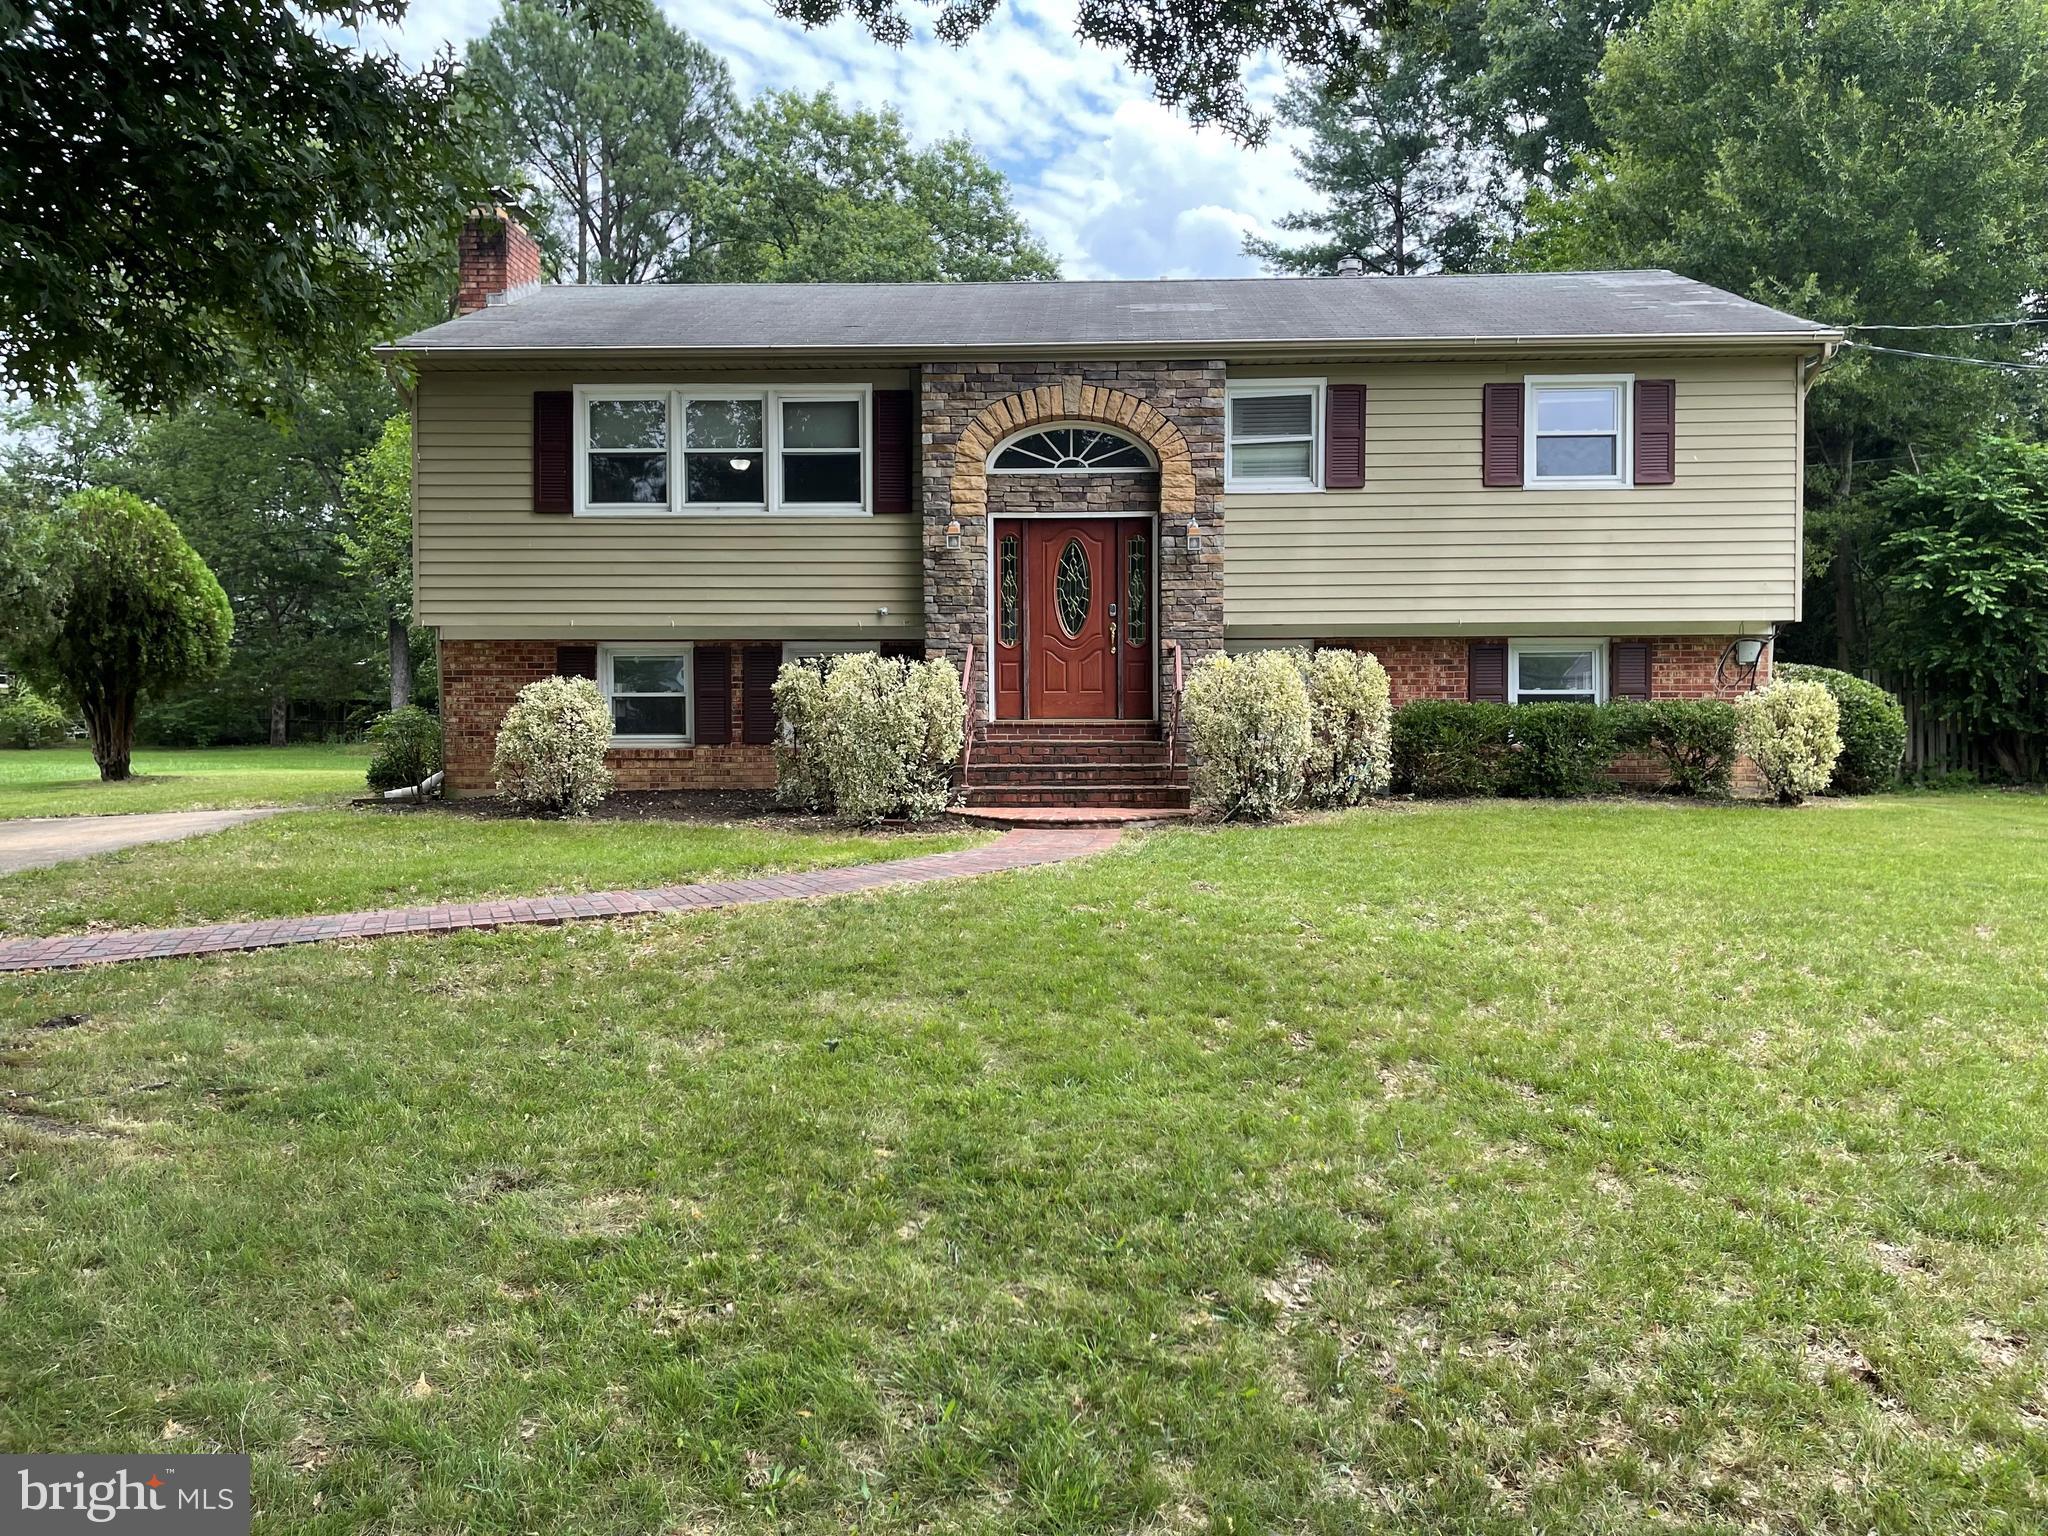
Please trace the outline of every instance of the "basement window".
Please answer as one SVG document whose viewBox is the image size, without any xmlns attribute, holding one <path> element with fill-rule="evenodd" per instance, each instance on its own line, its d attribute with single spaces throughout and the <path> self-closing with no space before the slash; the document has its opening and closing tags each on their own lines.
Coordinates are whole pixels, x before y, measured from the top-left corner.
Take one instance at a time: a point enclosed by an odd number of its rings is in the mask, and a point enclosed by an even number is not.
<svg viewBox="0 0 2048 1536">
<path fill-rule="evenodd" d="M 686 745 L 691 741 L 690 692 L 692 657 L 690 645 L 600 647 L 599 683 L 611 710 L 614 741 L 621 745 Z"/>
<path fill-rule="evenodd" d="M 1532 639 L 1510 642 L 1509 697 L 1512 702 L 1566 702 L 1599 703 L 1605 694 L 1605 641 Z"/>
</svg>

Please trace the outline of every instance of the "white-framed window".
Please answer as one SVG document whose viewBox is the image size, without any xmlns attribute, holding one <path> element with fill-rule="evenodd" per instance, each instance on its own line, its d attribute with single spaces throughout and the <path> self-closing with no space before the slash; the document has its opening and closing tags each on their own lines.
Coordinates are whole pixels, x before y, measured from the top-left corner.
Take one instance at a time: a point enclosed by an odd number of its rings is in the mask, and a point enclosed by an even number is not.
<svg viewBox="0 0 2048 1536">
<path fill-rule="evenodd" d="M 688 644 L 649 643 L 607 645 L 599 647 L 599 685 L 610 707 L 614 742 L 622 746 L 651 745 L 687 745 L 693 740 L 692 647 Z"/>
<path fill-rule="evenodd" d="M 1320 483 L 1324 380 L 1318 379 L 1252 380 L 1226 385 L 1226 492 L 1272 492 L 1316 490 Z"/>
<path fill-rule="evenodd" d="M 828 389 L 758 385 L 662 387 L 590 385 L 576 389 L 576 512 L 583 515 L 757 514 L 866 515 L 871 506 L 871 389 L 867 386 Z"/>
<path fill-rule="evenodd" d="M 1632 376 L 1525 377 L 1525 486 L 1570 489 L 1624 487 L 1631 483 L 1629 416 Z"/>
<path fill-rule="evenodd" d="M 696 509 L 765 510 L 768 503 L 767 403 L 764 395 L 699 394 L 685 391 L 679 396 L 683 424 L 681 506 Z"/>
<path fill-rule="evenodd" d="M 667 391 L 619 390 L 590 394 L 579 401 L 580 452 L 583 499 L 591 508 L 636 510 L 663 509 L 669 504 L 669 400 Z"/>
<path fill-rule="evenodd" d="M 779 459 L 778 476 L 781 504 L 790 509 L 856 510 L 866 504 L 863 398 L 855 393 L 783 394 L 777 398 Z"/>
<path fill-rule="evenodd" d="M 1606 640 L 1534 638 L 1510 641 L 1508 686 L 1510 702 L 1601 702 L 1606 696 L 1606 666 L 1607 644 Z"/>
</svg>

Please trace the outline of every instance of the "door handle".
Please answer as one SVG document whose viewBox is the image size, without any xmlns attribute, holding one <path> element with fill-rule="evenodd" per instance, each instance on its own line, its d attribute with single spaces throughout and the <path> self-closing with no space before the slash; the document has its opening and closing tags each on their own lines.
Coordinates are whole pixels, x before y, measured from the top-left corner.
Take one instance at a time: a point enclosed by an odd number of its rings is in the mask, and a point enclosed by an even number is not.
<svg viewBox="0 0 2048 1536">
<path fill-rule="evenodd" d="M 1118 654 L 1120 633 L 1119 612 L 1118 604 L 1113 601 L 1108 606 L 1108 614 L 1110 621 L 1111 633 L 1110 637 L 1112 654 Z"/>
</svg>

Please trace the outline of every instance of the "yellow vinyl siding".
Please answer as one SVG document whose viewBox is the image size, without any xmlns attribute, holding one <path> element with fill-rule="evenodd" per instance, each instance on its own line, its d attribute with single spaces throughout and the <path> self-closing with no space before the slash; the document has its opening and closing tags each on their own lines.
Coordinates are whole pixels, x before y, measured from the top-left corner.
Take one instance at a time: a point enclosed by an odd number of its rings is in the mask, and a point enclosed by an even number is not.
<svg viewBox="0 0 2048 1536">
<path fill-rule="evenodd" d="M 435 371 L 421 377 L 415 396 L 416 603 L 419 621 L 456 638 L 897 638 L 923 635 L 921 520 L 912 516 L 695 515 L 638 517 L 537 515 L 531 511 L 532 395 L 537 390 L 567 390 L 580 383 L 806 383 L 907 388 L 906 372 L 624 372 L 593 369 L 574 372 Z"/>
<path fill-rule="evenodd" d="M 1230 634 L 1297 637 L 1471 631 L 1603 634 L 1655 627 L 1659 632 L 1751 626 L 1795 618 L 1799 595 L 1799 402 L 1796 362 L 1783 358 L 1645 359 L 1517 366 L 1454 361 L 1330 369 L 1329 382 L 1364 382 L 1368 391 L 1363 490 L 1225 495 L 1225 623 Z M 1480 484 L 1481 385 L 1528 373 L 1632 374 L 1677 380 L 1677 477 L 1673 486 L 1592 490 L 1487 489 Z M 1233 381 L 1255 377 L 1256 370 L 1232 369 Z"/>
</svg>

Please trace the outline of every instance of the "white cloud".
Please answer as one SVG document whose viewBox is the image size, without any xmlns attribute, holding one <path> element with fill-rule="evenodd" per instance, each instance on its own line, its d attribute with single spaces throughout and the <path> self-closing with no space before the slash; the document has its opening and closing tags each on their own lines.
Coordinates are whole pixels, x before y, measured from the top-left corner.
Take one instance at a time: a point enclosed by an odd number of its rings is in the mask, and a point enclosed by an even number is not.
<svg viewBox="0 0 2048 1536">
<path fill-rule="evenodd" d="M 1075 39 L 1073 0 L 1007 0 L 983 32 L 958 50 L 937 41 L 925 25 L 903 50 L 886 49 L 849 17 L 812 33 L 777 17 L 765 0 L 664 0 L 672 19 L 727 59 L 741 90 L 833 88 L 844 101 L 897 108 L 919 142 L 961 133 L 1010 178 L 1019 207 L 1073 277 L 1227 275 L 1256 270 L 1239 246 L 1246 232 L 1269 233 L 1277 215 L 1310 201 L 1280 136 L 1260 149 L 1245 149 L 1218 130 L 1198 130 L 1151 99 L 1149 84 L 1129 73 L 1114 55 Z M 400 29 L 385 35 L 411 58 L 424 57 L 449 42 L 458 48 L 485 29 L 498 9 L 495 0 L 416 0 Z M 1269 101 L 1283 83 L 1278 70 L 1262 62 L 1251 76 L 1255 97 Z"/>
</svg>

